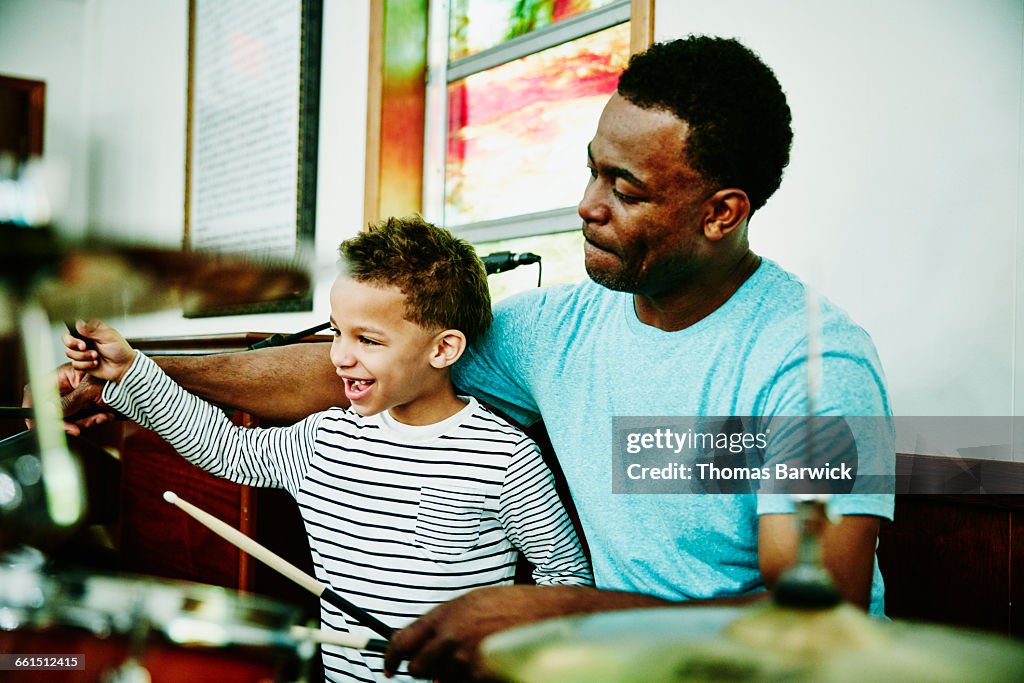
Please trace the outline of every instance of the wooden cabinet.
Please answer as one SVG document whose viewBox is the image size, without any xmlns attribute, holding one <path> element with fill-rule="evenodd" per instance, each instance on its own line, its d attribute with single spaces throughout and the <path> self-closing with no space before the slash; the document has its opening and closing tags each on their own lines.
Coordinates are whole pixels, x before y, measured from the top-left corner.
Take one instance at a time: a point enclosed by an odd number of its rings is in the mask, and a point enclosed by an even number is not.
<svg viewBox="0 0 1024 683">
<path fill-rule="evenodd" d="M 1000 495 L 927 495 L 897 494 L 894 522 L 882 524 L 878 553 L 879 563 L 886 585 L 886 613 L 894 619 L 909 619 L 981 629 L 1024 638 L 1024 496 Z"/>
</svg>

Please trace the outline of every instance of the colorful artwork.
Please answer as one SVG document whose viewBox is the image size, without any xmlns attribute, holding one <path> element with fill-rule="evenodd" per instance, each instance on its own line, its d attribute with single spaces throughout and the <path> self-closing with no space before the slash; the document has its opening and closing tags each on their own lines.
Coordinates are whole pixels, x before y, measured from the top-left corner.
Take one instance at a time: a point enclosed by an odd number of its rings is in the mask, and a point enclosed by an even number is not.
<svg viewBox="0 0 1024 683">
<path fill-rule="evenodd" d="M 451 0 L 449 27 L 449 60 L 455 60 L 491 48 L 503 42 L 543 27 L 608 4 L 613 0 Z"/>
<path fill-rule="evenodd" d="M 426 0 L 388 0 L 384 5 L 382 70 L 379 151 L 367 150 L 378 155 L 379 184 L 376 197 L 370 199 L 366 219 L 371 220 L 392 215 L 402 215 L 420 211 L 422 207 L 422 182 L 425 91 L 427 8 Z"/>
<path fill-rule="evenodd" d="M 593 134 L 603 106 L 615 88 L 629 55 L 629 25 L 622 24 L 468 77 L 449 84 L 448 111 L 449 123 L 446 178 L 445 224 L 451 226 L 576 205 L 586 182 L 586 146 Z"/>
</svg>

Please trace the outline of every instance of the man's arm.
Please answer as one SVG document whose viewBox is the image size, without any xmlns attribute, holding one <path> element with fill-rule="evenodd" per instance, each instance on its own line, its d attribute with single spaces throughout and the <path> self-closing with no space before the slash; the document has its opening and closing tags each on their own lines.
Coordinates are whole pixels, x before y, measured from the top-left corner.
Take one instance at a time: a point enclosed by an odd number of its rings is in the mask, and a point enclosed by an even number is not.
<svg viewBox="0 0 1024 683">
<path fill-rule="evenodd" d="M 333 406 L 347 406 L 347 401 L 329 358 L 329 343 L 309 343 L 242 352 L 192 356 L 160 356 L 153 359 L 172 379 L 191 392 L 213 403 L 242 410 L 265 420 L 284 422 L 294 422 L 311 414 Z M 110 414 L 103 409 L 101 395 L 102 384 L 88 379 L 76 383 L 72 375 L 75 371 L 66 363 L 58 369 L 58 379 L 65 416 L 86 414 L 67 426 L 71 433 L 105 421 Z"/>
<path fill-rule="evenodd" d="M 347 406 L 341 383 L 330 360 L 328 343 L 307 343 L 242 352 L 194 356 L 164 356 L 153 358 L 164 372 L 187 390 L 215 404 L 235 408 L 267 420 L 292 422 L 333 406 Z"/>
<path fill-rule="evenodd" d="M 827 525 L 822 534 L 822 561 L 843 599 L 865 610 L 869 609 L 874 568 L 875 550 L 880 524 L 880 517 L 868 515 L 844 515 L 838 522 Z M 794 564 L 797 556 L 798 536 L 794 514 L 764 514 L 759 517 L 758 541 L 760 569 L 764 583 L 770 590 L 787 568 Z"/>
<path fill-rule="evenodd" d="M 479 658 L 479 644 L 487 635 L 519 625 L 548 618 L 630 608 L 668 606 L 669 602 L 646 595 L 566 585 L 542 586 L 513 585 L 481 588 L 438 606 L 392 637 L 385 660 L 385 671 L 393 675 L 401 661 L 409 659 L 409 675 L 446 682 L 493 681 Z"/>
<path fill-rule="evenodd" d="M 222 410 L 187 392 L 157 368 L 151 359 L 139 354 L 131 368 L 119 382 L 107 382 L 103 392 L 104 399 L 112 407 L 144 427 L 155 431 L 188 461 L 216 476 L 249 486 L 285 488 L 295 495 L 314 455 L 315 436 L 325 413 L 318 413 L 287 427 L 249 429 L 233 424 Z"/>
<path fill-rule="evenodd" d="M 516 585 L 481 588 L 436 607 L 392 637 L 385 660 L 385 670 L 394 674 L 402 660 L 409 660 L 408 671 L 415 677 L 454 683 L 471 681 L 488 682 L 493 680 L 479 656 L 479 644 L 487 636 L 506 629 L 544 619 L 609 611 L 657 607 L 718 606 L 741 606 L 764 600 L 768 594 L 763 592 L 740 596 L 690 601 L 679 603 L 643 594 L 566 585 L 538 586 Z"/>
<path fill-rule="evenodd" d="M 766 514 L 759 517 L 759 563 L 768 591 L 730 597 L 673 602 L 641 594 L 572 586 L 516 586 L 479 589 L 432 610 L 392 638 L 386 662 L 389 671 L 394 671 L 401 660 L 410 659 L 409 672 L 416 677 L 435 677 L 443 681 L 489 681 L 488 675 L 479 657 L 478 644 L 489 635 L 508 628 L 548 618 L 625 609 L 674 606 L 680 607 L 741 606 L 767 599 L 773 586 L 784 571 L 795 563 L 798 540 L 794 514 Z M 863 608 L 869 605 L 879 518 L 868 515 L 847 515 L 825 529 L 822 539 L 824 563 L 844 599 Z"/>
</svg>

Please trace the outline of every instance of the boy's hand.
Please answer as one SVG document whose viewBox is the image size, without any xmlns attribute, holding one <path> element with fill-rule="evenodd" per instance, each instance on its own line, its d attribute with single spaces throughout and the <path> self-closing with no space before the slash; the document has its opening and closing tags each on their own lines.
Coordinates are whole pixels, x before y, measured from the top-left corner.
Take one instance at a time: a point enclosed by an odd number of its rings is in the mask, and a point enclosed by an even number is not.
<svg viewBox="0 0 1024 683">
<path fill-rule="evenodd" d="M 86 342 L 69 334 L 63 335 L 62 340 L 66 348 L 66 355 L 71 361 L 72 368 L 98 378 L 116 382 L 121 380 L 123 376 L 134 360 L 137 353 L 115 329 L 98 320 L 75 322 L 75 329 L 95 345 L 95 350 L 89 349 Z"/>
</svg>

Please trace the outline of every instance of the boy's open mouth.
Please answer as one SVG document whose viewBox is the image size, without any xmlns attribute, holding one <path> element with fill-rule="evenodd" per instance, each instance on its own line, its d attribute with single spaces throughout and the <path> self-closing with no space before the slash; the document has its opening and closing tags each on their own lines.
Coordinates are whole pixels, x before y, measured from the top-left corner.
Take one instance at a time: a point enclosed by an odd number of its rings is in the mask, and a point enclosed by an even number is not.
<svg viewBox="0 0 1024 683">
<path fill-rule="evenodd" d="M 348 378 L 343 378 L 345 394 L 346 398 L 350 401 L 357 401 L 363 398 L 367 395 L 375 381 L 373 380 L 360 380 Z"/>
</svg>

